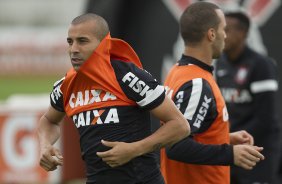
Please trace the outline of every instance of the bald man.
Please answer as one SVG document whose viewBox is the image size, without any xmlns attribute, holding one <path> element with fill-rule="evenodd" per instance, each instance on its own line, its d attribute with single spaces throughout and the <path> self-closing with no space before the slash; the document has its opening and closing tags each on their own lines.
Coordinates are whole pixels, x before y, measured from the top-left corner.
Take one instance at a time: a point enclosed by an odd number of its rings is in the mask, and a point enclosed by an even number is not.
<svg viewBox="0 0 282 184">
<path fill-rule="evenodd" d="M 69 56 L 73 66 L 62 79 L 56 82 L 50 96 L 50 106 L 46 113 L 40 118 L 38 133 L 40 144 L 40 164 L 46 171 L 52 171 L 63 164 L 63 158 L 59 150 L 53 146 L 60 134 L 59 124 L 64 116 L 71 117 L 80 135 L 81 154 L 86 166 L 88 184 L 108 184 L 112 183 L 119 184 L 163 184 L 164 180 L 161 174 L 153 151 L 167 145 L 171 145 L 190 134 L 190 126 L 181 113 L 165 95 L 165 90 L 148 72 L 143 69 L 138 57 L 132 48 L 124 41 L 111 38 L 107 22 L 101 17 L 95 14 L 85 14 L 75 18 L 71 23 L 68 33 L 67 41 L 69 45 Z M 151 134 L 150 112 L 164 123 L 155 133 Z"/>
</svg>

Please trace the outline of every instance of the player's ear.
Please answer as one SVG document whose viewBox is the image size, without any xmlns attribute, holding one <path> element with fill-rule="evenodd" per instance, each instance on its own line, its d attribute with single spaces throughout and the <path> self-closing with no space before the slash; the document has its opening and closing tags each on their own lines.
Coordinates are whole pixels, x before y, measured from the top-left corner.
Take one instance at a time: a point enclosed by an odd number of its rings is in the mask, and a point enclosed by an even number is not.
<svg viewBox="0 0 282 184">
<path fill-rule="evenodd" d="M 214 41 L 216 38 L 216 30 L 214 28 L 210 28 L 207 33 L 208 40 L 210 41 Z"/>
</svg>

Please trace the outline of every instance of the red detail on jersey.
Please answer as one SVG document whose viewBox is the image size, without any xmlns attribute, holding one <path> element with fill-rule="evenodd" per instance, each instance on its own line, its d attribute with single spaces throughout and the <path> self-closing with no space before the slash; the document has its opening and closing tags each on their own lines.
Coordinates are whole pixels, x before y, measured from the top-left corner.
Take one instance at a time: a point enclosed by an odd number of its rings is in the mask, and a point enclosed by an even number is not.
<svg viewBox="0 0 282 184">
<path fill-rule="evenodd" d="M 99 110 L 98 112 L 99 116 L 95 117 L 91 123 L 91 125 L 95 125 L 96 124 L 99 117 L 103 114 L 105 110 Z"/>
<path fill-rule="evenodd" d="M 249 72 L 247 67 L 245 66 L 241 66 L 238 70 L 235 76 L 235 81 L 239 84 L 244 84 L 246 82 L 247 76 Z"/>
</svg>

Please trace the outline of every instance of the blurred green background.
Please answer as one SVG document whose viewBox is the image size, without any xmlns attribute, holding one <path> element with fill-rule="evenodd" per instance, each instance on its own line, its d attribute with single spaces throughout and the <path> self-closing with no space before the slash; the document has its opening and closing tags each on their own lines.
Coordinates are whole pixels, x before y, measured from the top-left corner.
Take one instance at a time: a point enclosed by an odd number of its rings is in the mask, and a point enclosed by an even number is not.
<svg viewBox="0 0 282 184">
<path fill-rule="evenodd" d="M 21 76 L 0 76 L 0 101 L 2 101 L 6 99 L 11 95 L 16 94 L 31 94 L 46 93 L 50 93 L 52 89 L 54 82 L 55 82 L 63 77 L 61 76 L 28 76 L 25 75 Z"/>
</svg>

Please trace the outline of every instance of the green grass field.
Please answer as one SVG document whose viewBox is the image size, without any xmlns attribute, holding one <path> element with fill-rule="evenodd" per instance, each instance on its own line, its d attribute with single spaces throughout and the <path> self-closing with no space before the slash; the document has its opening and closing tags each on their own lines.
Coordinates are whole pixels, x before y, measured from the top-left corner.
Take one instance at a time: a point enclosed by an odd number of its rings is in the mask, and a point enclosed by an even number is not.
<svg viewBox="0 0 282 184">
<path fill-rule="evenodd" d="M 11 95 L 16 94 L 29 94 L 46 93 L 50 93 L 52 89 L 54 82 L 60 79 L 62 77 L 60 76 L 0 76 L 0 101 L 2 101 L 6 99 Z"/>
</svg>

